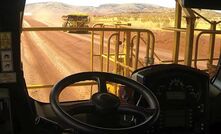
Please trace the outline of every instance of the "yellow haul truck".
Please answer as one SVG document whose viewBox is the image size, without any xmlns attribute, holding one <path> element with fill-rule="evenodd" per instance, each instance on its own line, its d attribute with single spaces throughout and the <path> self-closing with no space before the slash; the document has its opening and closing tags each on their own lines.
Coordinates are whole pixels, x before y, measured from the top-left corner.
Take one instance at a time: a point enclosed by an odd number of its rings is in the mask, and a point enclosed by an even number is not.
<svg viewBox="0 0 221 134">
<path fill-rule="evenodd" d="M 87 28 L 89 23 L 89 16 L 86 14 L 70 14 L 68 15 L 63 15 L 62 18 L 63 20 L 62 27 L 66 27 L 81 28 Z M 85 30 L 81 31 L 83 30 L 72 30 L 67 32 L 82 32 Z M 86 30 L 85 32 L 87 32 Z"/>
<path fill-rule="evenodd" d="M 23 27 L 22 22 L 29 18 L 23 17 L 26 0 L 1 0 L 0 3 L 0 134 L 137 134 L 220 134 L 221 130 L 221 57 L 218 58 L 217 71 L 212 78 L 205 72 L 196 68 L 197 66 L 196 62 L 204 60 L 197 58 L 197 52 L 207 53 L 201 49 L 193 42 L 198 42 L 200 36 L 204 34 L 209 34 L 210 47 L 208 50 L 204 44 L 200 46 L 209 51 L 208 64 L 212 64 L 214 52 L 216 50 L 214 38 L 220 37 L 221 31 L 216 29 L 216 25 L 221 22 L 218 18 L 211 22 L 191 8 L 210 9 L 221 10 L 221 0 L 176 0 L 175 17 L 175 27 L 166 29 L 174 31 L 174 48 L 167 48 L 172 50 L 172 63 L 178 64 L 158 64 L 154 65 L 154 58 L 157 58 L 154 52 L 154 46 L 155 38 L 154 33 L 147 29 L 140 29 L 126 26 L 110 27 L 106 27 L 102 24 L 87 28 L 91 33 L 91 44 L 87 49 L 91 48 L 91 66 L 96 65 L 100 66 L 89 72 L 73 73 L 72 68 L 77 68 L 79 63 L 84 66 L 88 64 L 82 60 L 89 51 L 78 52 L 87 44 L 77 39 L 83 38 L 89 40 L 88 35 L 80 34 L 76 40 L 74 37 L 54 31 L 71 30 L 73 28 L 55 27 Z M 211 24 L 211 30 L 205 29 L 195 29 L 194 26 L 197 15 Z M 108 92 L 108 87 L 110 83 L 124 86 L 129 93 L 122 91 L 118 95 Z M 86 93 L 80 91 L 80 88 L 74 89 L 69 86 L 76 86 L 76 85 L 84 87 L 88 91 L 93 91 L 87 87 L 93 85 L 95 89 L 93 93 L 83 100 L 76 98 Z M 146 59 L 144 68 L 138 68 L 139 58 L 139 48 L 141 41 L 146 43 L 141 49 Z M 40 78 L 41 84 L 34 86 L 28 86 L 28 77 L 32 80 L 38 79 L 39 72 L 45 73 Z M 50 81 L 52 85 L 44 85 L 43 80 L 50 80 L 54 78 L 56 73 L 63 78 L 55 83 Z M 50 101 L 42 102 L 31 96 L 29 96 L 31 92 L 40 93 L 36 97 L 46 96 Z M 180 41 L 185 42 L 185 47 L 184 60 L 179 57 Z M 68 92 L 65 99 L 69 96 L 76 100 L 61 100 L 59 96 L 66 89 L 74 93 Z M 184 13 L 186 16 L 186 28 L 181 27 L 182 17 Z M 66 38 L 71 39 L 68 47 L 63 40 Z M 123 68 L 122 75 L 117 74 L 119 66 Z M 42 38 L 45 37 L 54 42 L 50 43 Z M 124 63 L 119 60 L 121 56 L 124 57 Z M 79 60 L 78 64 L 73 64 L 75 59 Z M 36 61 L 32 60 L 37 56 L 41 56 Z M 185 41 L 181 40 L 183 33 L 185 36 Z M 70 56 L 74 53 L 82 54 L 75 56 Z M 28 58 L 31 62 L 23 62 Z M 31 73 L 25 78 L 26 72 Z M 109 72 L 114 68 L 114 74 Z M 71 51 L 64 51 L 66 47 Z M 46 35 L 55 35 L 50 38 Z M 195 68 L 192 67 L 194 61 L 195 63 Z M 133 62 L 129 62 L 131 57 Z M 37 69 L 42 66 L 45 68 Z M 193 54 L 196 56 L 193 60 Z M 102 71 L 96 71 L 97 68 Z M 33 19 L 31 22 L 36 23 Z M 118 43 L 122 40 L 122 44 Z M 126 49 L 122 49 L 123 45 Z M 58 41 L 56 38 L 60 37 Z"/>
</svg>

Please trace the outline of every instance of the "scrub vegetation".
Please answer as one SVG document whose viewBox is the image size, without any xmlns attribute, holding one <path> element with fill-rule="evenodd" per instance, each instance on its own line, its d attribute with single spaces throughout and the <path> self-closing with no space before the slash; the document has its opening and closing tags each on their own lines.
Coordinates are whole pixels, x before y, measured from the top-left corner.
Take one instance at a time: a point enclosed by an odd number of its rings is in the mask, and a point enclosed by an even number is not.
<svg viewBox="0 0 221 134">
<path fill-rule="evenodd" d="M 116 23 L 131 23 L 132 26 L 145 28 L 152 29 L 160 29 L 164 27 L 170 27 L 174 26 L 174 8 L 167 8 L 154 5 L 144 4 L 110 4 L 100 5 L 99 7 L 83 6 L 75 6 L 57 2 L 46 2 L 44 3 L 40 3 L 30 4 L 26 5 L 25 12 L 32 16 L 34 18 L 51 26 L 61 26 L 62 22 L 61 16 L 64 15 L 73 13 L 77 12 L 86 13 L 90 15 L 91 21 L 91 25 L 98 22 L 109 23 L 113 22 Z M 205 10 L 195 10 L 205 17 L 210 20 L 221 20 L 221 13 L 213 11 Z M 211 26 L 209 24 L 200 18 L 196 22 L 196 28 L 202 28 L 207 29 Z M 185 27 L 185 15 L 183 12 L 182 18 L 183 20 L 182 27 Z M 218 25 L 218 28 L 221 28 L 221 26 Z"/>
</svg>

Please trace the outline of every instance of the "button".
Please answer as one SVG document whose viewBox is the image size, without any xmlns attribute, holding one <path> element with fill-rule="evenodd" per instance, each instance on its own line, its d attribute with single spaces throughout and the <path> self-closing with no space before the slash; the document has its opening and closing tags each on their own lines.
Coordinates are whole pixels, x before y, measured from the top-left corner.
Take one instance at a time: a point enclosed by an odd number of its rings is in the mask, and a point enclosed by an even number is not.
<svg viewBox="0 0 221 134">
<path fill-rule="evenodd" d="M 0 101 L 0 112 L 2 112 L 4 110 L 3 101 Z"/>
<path fill-rule="evenodd" d="M 204 112 L 204 104 L 202 104 L 197 107 L 200 112 Z"/>
<path fill-rule="evenodd" d="M 11 61 L 2 61 L 2 71 L 6 72 L 9 71 L 13 71 L 13 65 Z"/>
<path fill-rule="evenodd" d="M 1 60 L 4 61 L 12 61 L 12 51 L 10 50 L 4 50 L 6 51 L 1 51 Z"/>
</svg>

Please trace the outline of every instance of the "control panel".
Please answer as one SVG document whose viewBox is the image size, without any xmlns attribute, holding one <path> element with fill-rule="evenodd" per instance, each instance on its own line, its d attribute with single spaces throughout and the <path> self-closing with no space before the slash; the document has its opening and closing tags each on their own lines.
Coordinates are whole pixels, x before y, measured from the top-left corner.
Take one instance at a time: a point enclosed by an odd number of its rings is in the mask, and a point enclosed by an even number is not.
<svg viewBox="0 0 221 134">
<path fill-rule="evenodd" d="M 161 110 L 159 118 L 157 122 L 156 122 L 152 131 L 154 133 L 166 133 L 164 134 L 171 133 L 176 133 L 177 134 L 182 133 L 187 133 L 202 134 L 206 133 L 208 124 L 207 115 L 208 111 L 208 82 L 209 80 L 207 74 L 195 69 L 181 65 L 169 64 L 171 65 L 156 65 L 149 67 L 144 68 L 134 72 L 132 77 L 137 81 L 143 84 L 149 88 L 156 96 L 160 104 L 160 110 Z M 141 101 L 141 105 L 145 105 L 145 102 Z"/>
<path fill-rule="evenodd" d="M 4 88 L 0 88 L 0 130 L 2 134 L 13 134 L 12 120 L 11 111 L 11 106 L 9 94 L 8 89 Z"/>
</svg>

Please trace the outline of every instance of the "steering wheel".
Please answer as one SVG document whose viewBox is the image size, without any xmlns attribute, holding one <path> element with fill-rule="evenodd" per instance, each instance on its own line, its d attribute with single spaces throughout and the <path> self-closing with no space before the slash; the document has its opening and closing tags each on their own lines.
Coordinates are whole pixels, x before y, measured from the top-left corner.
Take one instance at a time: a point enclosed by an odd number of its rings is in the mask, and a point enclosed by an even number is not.
<svg viewBox="0 0 221 134">
<path fill-rule="evenodd" d="M 147 127 L 154 123 L 158 118 L 160 110 L 158 101 L 154 94 L 148 88 L 137 82 L 131 79 L 118 75 L 109 73 L 101 72 L 84 72 L 82 73 L 74 74 L 66 77 L 55 84 L 51 92 L 50 97 L 50 101 L 52 108 L 58 117 L 60 117 L 65 123 L 71 127 L 87 133 L 100 134 L 127 133 L 139 131 L 142 127 Z M 79 120 L 69 114 L 59 105 L 59 96 L 63 89 L 72 84 L 82 81 L 86 81 L 87 80 L 95 80 L 98 84 L 98 92 L 92 95 L 91 99 L 88 101 L 75 104 L 72 107 L 74 114 L 89 112 L 95 112 L 99 114 L 108 115 L 115 113 L 124 114 L 128 114 L 141 117 L 142 118 L 142 122 L 133 126 L 125 127 L 108 128 L 94 125 Z M 131 89 L 135 90 L 140 93 L 145 100 L 149 103 L 149 107 L 147 108 L 142 107 L 129 104 L 121 104 L 119 99 L 115 94 L 108 93 L 107 86 L 107 82 L 112 82 L 121 84 L 126 86 Z"/>
</svg>

